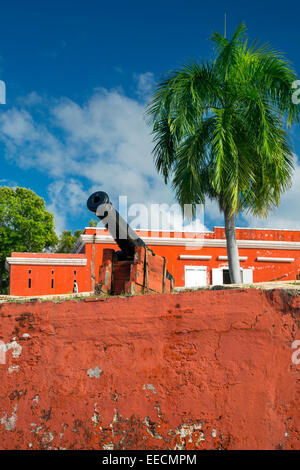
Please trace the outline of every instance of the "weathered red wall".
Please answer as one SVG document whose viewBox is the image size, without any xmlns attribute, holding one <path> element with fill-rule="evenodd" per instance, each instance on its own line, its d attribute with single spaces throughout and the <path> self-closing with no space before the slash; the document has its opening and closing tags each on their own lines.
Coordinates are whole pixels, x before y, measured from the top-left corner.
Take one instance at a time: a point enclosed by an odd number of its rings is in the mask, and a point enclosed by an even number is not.
<svg viewBox="0 0 300 470">
<path fill-rule="evenodd" d="M 126 449 L 190 448 L 197 449 L 300 449 L 300 366 L 292 363 L 292 342 L 300 337 L 299 325 L 300 297 L 286 290 L 263 291 L 250 289 L 237 290 L 190 292 L 177 294 L 141 296 L 92 301 L 6 303 L 0 305 L 0 339 L 7 344 L 6 364 L 0 364 L 1 379 L 0 392 L 0 443 L 2 449 L 101 449 L 105 448 Z"/>
</svg>

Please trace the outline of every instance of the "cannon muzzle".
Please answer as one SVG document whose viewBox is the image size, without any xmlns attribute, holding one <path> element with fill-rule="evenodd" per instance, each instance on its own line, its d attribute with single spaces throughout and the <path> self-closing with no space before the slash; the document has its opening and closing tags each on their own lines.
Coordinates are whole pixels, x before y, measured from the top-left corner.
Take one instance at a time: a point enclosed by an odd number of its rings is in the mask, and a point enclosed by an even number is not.
<svg viewBox="0 0 300 470">
<path fill-rule="evenodd" d="M 96 191 L 98 192 L 94 192 L 88 199 L 87 204 L 88 209 L 96 214 L 97 210 L 97 208 L 101 205 L 110 203 L 107 193 L 100 191 Z"/>
</svg>

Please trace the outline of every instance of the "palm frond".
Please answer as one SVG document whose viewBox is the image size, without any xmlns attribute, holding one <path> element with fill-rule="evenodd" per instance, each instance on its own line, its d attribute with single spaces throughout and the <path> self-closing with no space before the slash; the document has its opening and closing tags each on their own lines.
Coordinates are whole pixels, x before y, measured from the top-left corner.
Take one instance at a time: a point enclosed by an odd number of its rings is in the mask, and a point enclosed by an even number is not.
<svg viewBox="0 0 300 470">
<path fill-rule="evenodd" d="M 157 86 L 151 102 L 147 108 L 147 114 L 153 128 L 154 142 L 154 158 L 157 170 L 162 173 L 166 182 L 171 181 L 177 199 L 181 205 L 202 203 L 206 197 L 216 199 L 222 209 L 232 214 L 242 210 L 264 215 L 279 203 L 281 194 L 291 186 L 294 156 L 292 144 L 286 128 L 295 122 L 300 122 L 300 108 L 292 103 L 292 83 L 297 78 L 292 66 L 282 53 L 273 49 L 267 44 L 260 45 L 257 41 L 248 44 L 245 25 L 241 23 L 230 39 L 224 38 L 220 33 L 213 33 L 211 39 L 215 48 L 216 55 L 213 61 L 205 62 L 190 60 L 182 67 L 169 73 Z"/>
</svg>

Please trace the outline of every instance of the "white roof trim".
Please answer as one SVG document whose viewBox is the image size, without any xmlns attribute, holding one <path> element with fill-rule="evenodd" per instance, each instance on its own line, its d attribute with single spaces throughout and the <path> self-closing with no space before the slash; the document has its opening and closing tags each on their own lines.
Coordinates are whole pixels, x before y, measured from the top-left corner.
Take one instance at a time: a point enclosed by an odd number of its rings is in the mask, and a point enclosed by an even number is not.
<svg viewBox="0 0 300 470">
<path fill-rule="evenodd" d="M 7 257 L 6 262 L 10 265 L 55 265 L 60 266 L 58 265 L 77 266 L 86 266 L 87 262 L 87 258 L 80 258 L 76 259 L 68 258 L 54 258 L 48 257 L 43 258 L 25 257 Z"/>
<path fill-rule="evenodd" d="M 287 231 L 288 232 L 300 232 L 300 230 L 298 229 L 288 229 L 278 228 L 260 227 L 235 227 L 236 229 L 241 230 L 245 230 L 249 231 L 254 230 L 266 231 L 273 232 Z M 224 229 L 225 230 L 224 226 L 214 226 L 214 228 L 220 229 Z"/>
<path fill-rule="evenodd" d="M 248 231 L 255 230 L 273 232 L 278 232 L 282 231 L 289 232 L 300 232 L 300 229 L 285 229 L 281 228 L 259 227 L 243 227 L 237 226 L 236 229 L 241 230 L 246 230 Z M 187 231 L 183 230 L 173 230 L 175 229 L 164 230 L 160 229 L 158 230 L 150 228 L 140 228 L 132 227 L 134 231 L 141 231 L 164 232 L 176 232 L 195 233 L 195 232 L 188 230 Z M 222 229 L 226 230 L 224 226 L 215 226 L 214 225 L 213 230 L 204 230 L 200 232 L 203 233 L 214 233 L 214 229 Z M 105 230 L 105 227 L 101 225 L 101 222 L 99 222 L 99 226 L 94 227 L 88 226 L 84 228 L 86 229 L 90 229 Z"/>
<path fill-rule="evenodd" d="M 227 261 L 228 261 L 228 257 L 226 256 L 221 256 L 223 255 L 219 256 L 218 255 L 218 260 Z M 239 256 L 239 260 L 241 261 L 245 261 L 249 258 L 246 256 Z"/>
<path fill-rule="evenodd" d="M 171 229 L 165 230 L 161 229 L 143 228 L 130 227 L 136 232 L 150 232 L 159 233 L 157 232 L 164 233 L 196 233 L 195 230 L 184 230 L 184 226 L 182 230 L 176 229 Z M 94 229 L 99 230 L 105 230 L 107 229 L 103 226 L 99 226 L 93 227 L 88 226 L 90 227 L 85 227 L 85 230 L 90 230 Z M 204 230 L 199 233 L 214 233 L 213 231 L 209 230 Z"/>
<path fill-rule="evenodd" d="M 292 262 L 296 259 L 292 258 L 286 258 L 268 257 L 257 257 L 256 259 L 257 261 L 266 262 Z"/>
<path fill-rule="evenodd" d="M 187 238 L 187 237 L 176 238 L 170 237 L 146 237 L 142 237 L 146 244 L 151 245 L 181 246 L 198 248 L 205 247 L 219 247 L 226 248 L 226 240 L 224 239 Z M 291 250 L 300 250 L 300 242 L 271 241 L 261 240 L 237 240 L 237 244 L 239 248 L 268 249 Z M 96 234 L 92 235 L 82 234 L 74 248 L 74 252 L 79 252 L 84 244 L 88 243 L 105 244 L 116 244 L 110 235 L 101 236 Z"/>
</svg>

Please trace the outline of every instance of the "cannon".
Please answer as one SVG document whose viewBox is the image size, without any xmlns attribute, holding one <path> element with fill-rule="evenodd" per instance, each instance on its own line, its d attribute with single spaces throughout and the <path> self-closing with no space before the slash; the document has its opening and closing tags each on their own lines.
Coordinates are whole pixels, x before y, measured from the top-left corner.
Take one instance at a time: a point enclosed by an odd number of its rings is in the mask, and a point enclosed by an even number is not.
<svg viewBox="0 0 300 470">
<path fill-rule="evenodd" d="M 174 279 L 172 275 L 166 270 L 166 258 L 155 254 L 120 215 L 110 202 L 109 197 L 104 191 L 97 191 L 90 195 L 87 201 L 87 206 L 90 211 L 94 213 L 103 224 L 121 250 L 116 252 L 110 249 L 104 249 L 102 263 L 99 270 L 99 278 L 96 286 L 96 290 L 101 293 L 119 294 L 123 292 L 126 293 L 135 293 L 148 291 L 159 292 L 169 292 L 173 289 Z"/>
<path fill-rule="evenodd" d="M 136 247 L 141 246 L 148 250 L 148 248 L 141 238 L 140 239 L 128 224 L 120 215 L 110 202 L 109 197 L 106 192 L 98 191 L 92 194 L 88 199 L 87 204 L 88 209 L 96 215 L 110 233 L 119 247 L 121 251 L 116 253 L 119 260 L 131 259 L 134 255 L 134 251 Z"/>
</svg>

